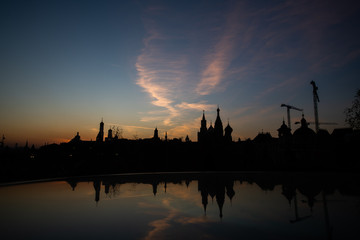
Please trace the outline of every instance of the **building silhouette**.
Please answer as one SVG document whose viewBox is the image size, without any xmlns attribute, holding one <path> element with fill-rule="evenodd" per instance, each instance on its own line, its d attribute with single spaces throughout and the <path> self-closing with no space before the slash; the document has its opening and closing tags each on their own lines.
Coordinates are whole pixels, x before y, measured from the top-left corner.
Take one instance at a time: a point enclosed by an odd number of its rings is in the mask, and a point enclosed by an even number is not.
<svg viewBox="0 0 360 240">
<path fill-rule="evenodd" d="M 295 131 L 293 135 L 294 140 L 294 144 L 298 145 L 299 146 L 307 146 L 311 145 L 312 146 L 315 142 L 316 134 L 312 129 L 308 127 L 308 124 L 305 118 L 303 113 L 301 121 L 301 127 L 296 130 Z"/>
<path fill-rule="evenodd" d="M 291 129 L 286 125 L 284 119 L 282 123 L 282 124 L 278 130 L 277 128 L 278 133 L 279 145 L 279 147 L 284 148 L 289 148 L 291 146 L 292 142 L 292 138 Z"/>
<path fill-rule="evenodd" d="M 289 138 L 287 137 L 291 136 L 291 129 L 286 125 L 284 119 L 283 122 L 279 129 L 277 129 L 278 133 L 278 135 L 279 139 L 284 138 Z"/>
<path fill-rule="evenodd" d="M 76 135 L 72 140 L 71 138 L 70 143 L 77 143 L 81 142 L 81 139 L 78 131 Z"/>
<path fill-rule="evenodd" d="M 203 111 L 203 115 L 202 117 L 200 131 L 198 133 L 198 142 L 202 142 L 206 141 L 208 133 L 208 132 L 205 116 L 205 111 Z"/>
<path fill-rule="evenodd" d="M 228 123 L 226 127 L 225 128 L 225 133 L 224 138 L 225 142 L 232 142 L 232 138 L 231 133 L 232 135 L 233 130 L 229 124 L 229 120 Z"/>
<path fill-rule="evenodd" d="M 227 127 L 225 129 L 225 136 L 222 121 L 220 115 L 220 110 L 218 106 L 217 111 L 217 116 L 216 118 L 214 127 L 213 127 L 211 122 L 209 128 L 207 128 L 207 122 L 205 117 L 205 113 L 203 110 L 203 114 L 201 122 L 200 130 L 198 133 L 198 142 L 203 143 L 217 143 L 230 142 L 232 141 L 232 137 L 231 135 L 233 130 L 230 126 L 228 121 L 228 123 Z"/>
<path fill-rule="evenodd" d="M 160 140 L 159 136 L 158 135 L 158 131 L 157 126 L 154 131 L 154 133 L 153 140 L 157 141 Z"/>
<path fill-rule="evenodd" d="M 100 123 L 100 127 L 99 132 L 96 138 L 96 142 L 103 142 L 104 140 L 104 126 L 103 119 Z"/>
<path fill-rule="evenodd" d="M 217 116 L 215 122 L 214 130 L 215 134 L 215 141 L 218 142 L 222 141 L 223 139 L 223 127 L 222 122 L 220 116 L 220 110 L 218 106 L 217 111 Z"/>
<path fill-rule="evenodd" d="M 105 141 L 109 141 L 113 140 L 112 130 L 113 129 L 109 128 L 108 132 L 108 136 L 105 138 Z"/>
</svg>

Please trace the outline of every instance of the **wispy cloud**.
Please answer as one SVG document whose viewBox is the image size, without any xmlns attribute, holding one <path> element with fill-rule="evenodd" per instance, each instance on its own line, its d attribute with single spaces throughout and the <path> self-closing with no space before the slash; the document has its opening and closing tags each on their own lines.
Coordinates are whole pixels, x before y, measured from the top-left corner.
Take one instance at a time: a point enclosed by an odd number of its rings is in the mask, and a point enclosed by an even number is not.
<svg viewBox="0 0 360 240">
<path fill-rule="evenodd" d="M 201 79 L 198 85 L 197 84 L 196 92 L 201 95 L 207 95 L 214 91 L 219 85 L 224 78 L 225 72 L 228 68 L 234 55 L 233 52 L 234 48 L 236 45 L 236 37 L 239 31 L 239 18 L 238 20 L 239 13 L 238 8 L 234 8 L 234 9 L 228 16 L 226 20 L 225 28 L 220 38 L 213 49 L 211 49 L 210 53 L 206 56 L 204 61 L 206 66 L 201 75 Z"/>
<path fill-rule="evenodd" d="M 205 101 L 191 101 L 197 98 L 189 95 L 193 92 L 193 84 L 189 79 L 189 62 L 188 60 L 189 56 L 184 53 L 181 44 L 176 46 L 175 50 L 173 42 L 186 37 L 182 36 L 173 36 L 160 27 L 161 23 L 155 21 L 151 18 L 154 11 L 146 11 L 151 17 L 144 19 L 144 23 L 148 36 L 143 40 L 144 47 L 135 64 L 138 74 L 136 82 L 145 92 L 149 94 L 151 105 L 162 108 L 160 111 L 150 111 L 139 120 L 144 122 L 157 121 L 169 127 L 173 126 L 185 116 L 184 112 L 192 111 L 196 110 L 200 111 L 209 109 L 215 105 L 209 104 Z M 156 15 L 163 9 L 156 7 Z"/>
<path fill-rule="evenodd" d="M 179 104 L 176 105 L 177 108 L 184 109 L 190 109 L 202 111 L 200 110 L 206 110 L 215 109 L 216 107 L 216 105 L 214 104 L 208 104 L 204 101 L 196 103 L 191 103 L 183 102 Z"/>
<path fill-rule="evenodd" d="M 195 134 L 199 128 L 199 124 L 201 119 L 200 117 L 195 119 L 194 119 L 183 123 L 173 127 L 173 128 L 168 131 L 168 136 L 171 137 L 184 137 L 188 134 L 191 140 L 195 140 L 196 138 Z M 190 134 L 193 133 L 193 135 Z"/>
<path fill-rule="evenodd" d="M 167 115 L 162 122 L 166 125 L 172 125 L 172 119 L 178 116 L 179 112 L 173 105 L 173 98 L 176 94 L 176 90 L 183 77 L 185 77 L 186 73 L 183 69 L 187 62 L 180 56 L 176 57 L 164 52 L 156 43 L 152 43 L 152 41 L 163 39 L 155 30 L 151 29 L 149 32 L 149 37 L 144 40 L 145 47 L 142 51 L 142 54 L 137 58 L 136 67 L 139 76 L 136 83 L 141 87 L 151 96 L 151 103 L 155 106 L 165 108 L 167 111 Z M 144 118 L 143 121 L 147 121 L 149 118 Z"/>
<path fill-rule="evenodd" d="M 355 11 L 342 4 L 337 12 L 334 2 L 318 1 L 281 1 L 276 4 L 270 3 L 261 8 L 246 2 L 231 4 L 216 12 L 217 19 L 204 14 L 204 21 L 193 29 L 183 28 L 184 24 L 197 24 L 198 18 L 193 16 L 193 20 L 182 19 L 178 22 L 164 23 L 170 14 L 169 8 L 159 7 L 149 8 L 144 23 L 147 35 L 144 39 L 144 47 L 136 62 L 138 77 L 136 83 L 150 96 L 150 103 L 157 108 L 142 115 L 142 122 L 161 122 L 162 128 L 177 137 L 195 134 L 199 126 L 198 120 L 202 110 L 210 110 L 216 108 L 215 104 L 211 104 L 212 95 L 223 90 L 232 94 L 221 99 L 223 101 L 239 100 L 249 102 L 256 112 L 262 112 L 256 109 L 272 105 L 278 107 L 279 99 L 289 99 L 299 92 L 299 86 L 307 84 L 311 76 L 330 66 L 334 68 L 347 64 L 360 56 L 359 51 L 356 47 L 356 43 L 348 36 L 335 36 L 332 29 Z M 239 110 L 254 116 L 249 108 Z M 281 92 L 281 98 L 273 96 Z M 198 115 L 194 116 L 194 111 L 199 111 Z M 331 36 L 338 41 L 329 40 Z M 227 86 L 236 86 L 232 90 Z M 180 26 L 175 31 L 175 26 Z"/>
</svg>

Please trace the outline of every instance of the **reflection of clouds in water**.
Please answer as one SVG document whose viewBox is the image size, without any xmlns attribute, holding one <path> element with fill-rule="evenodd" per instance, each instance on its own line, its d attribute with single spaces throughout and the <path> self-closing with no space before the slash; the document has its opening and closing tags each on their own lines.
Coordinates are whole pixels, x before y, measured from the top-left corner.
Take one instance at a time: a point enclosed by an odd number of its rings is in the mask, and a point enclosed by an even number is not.
<svg viewBox="0 0 360 240">
<path fill-rule="evenodd" d="M 143 208 L 149 208 L 147 209 L 154 208 L 159 208 L 159 204 L 151 203 L 143 201 L 137 203 L 138 207 Z"/>
<path fill-rule="evenodd" d="M 144 239 L 158 239 L 161 234 L 172 225 L 169 223 L 179 214 L 180 210 L 178 210 L 172 206 L 171 205 L 172 199 L 167 197 L 163 199 L 162 198 L 160 206 L 158 205 L 146 203 L 143 203 L 139 205 L 140 207 L 151 208 L 157 208 L 161 207 L 166 208 L 161 212 L 146 212 L 151 214 L 152 215 L 162 215 L 163 212 L 166 216 L 162 219 L 158 219 L 153 221 L 148 224 L 152 228 L 147 234 Z"/>
<path fill-rule="evenodd" d="M 192 238 L 197 235 L 202 238 L 206 237 L 211 239 L 211 236 L 206 234 L 206 230 L 204 233 L 203 231 L 207 223 L 217 222 L 204 216 L 196 217 L 181 216 L 181 212 L 172 208 L 165 217 L 151 222 L 148 224 L 153 228 L 148 233 L 144 239 L 160 239 L 177 238 L 181 239 L 184 234 L 188 235 L 191 234 Z"/>
<path fill-rule="evenodd" d="M 165 218 L 156 220 L 149 223 L 149 227 L 150 226 L 154 228 L 148 232 L 144 239 L 159 239 L 159 236 L 167 229 L 171 227 L 170 221 L 176 216 L 177 212 L 178 211 L 172 210 L 171 210 Z"/>
<path fill-rule="evenodd" d="M 186 217 L 184 216 L 177 219 L 176 218 L 176 222 L 183 224 L 183 225 L 188 224 L 199 224 L 212 222 L 216 222 L 216 221 L 209 218 L 205 216 L 193 217 Z"/>
<path fill-rule="evenodd" d="M 174 209 L 170 209 L 165 217 L 161 219 L 155 220 L 149 223 L 152 228 L 144 238 L 145 239 L 166 239 L 171 236 L 173 239 L 176 232 L 180 230 L 180 234 L 184 234 L 185 232 L 189 233 L 187 230 L 191 229 L 193 234 L 197 230 L 200 235 L 205 234 L 199 228 L 200 225 L 213 222 L 217 222 L 210 219 L 205 216 L 195 217 L 181 216 L 181 211 Z M 186 227 L 186 230 L 181 228 Z"/>
<path fill-rule="evenodd" d="M 191 225 L 193 226 L 205 223 L 214 222 L 216 221 L 210 219 L 205 216 L 194 217 L 188 216 L 184 216 L 184 205 L 180 202 L 184 201 L 188 204 L 189 202 L 194 205 L 198 207 L 202 208 L 201 201 L 197 194 L 196 187 L 192 187 L 186 188 L 182 185 L 171 184 L 171 188 L 170 185 L 166 194 L 166 196 L 161 199 L 161 204 L 159 205 L 143 202 L 140 203 L 139 206 L 147 209 L 152 208 L 159 208 L 160 206 L 163 208 L 163 212 L 156 211 L 148 212 L 146 213 L 153 215 L 161 215 L 165 214 L 163 218 L 155 220 L 149 223 L 148 226 L 152 227 L 152 228 L 143 239 L 158 239 L 167 238 L 168 234 L 173 234 L 174 229 L 180 229 L 176 227 L 184 227 L 187 225 Z"/>
<path fill-rule="evenodd" d="M 177 199 L 181 199 L 189 203 L 193 203 L 197 206 L 201 208 L 202 208 L 201 200 L 201 196 L 198 192 L 195 186 L 195 185 L 190 184 L 188 188 L 187 189 L 184 185 L 170 184 L 168 186 L 167 194 L 168 194 L 175 197 Z M 195 182 L 197 186 L 197 181 L 195 181 Z"/>
<path fill-rule="evenodd" d="M 171 208 L 170 203 L 170 199 L 168 198 L 166 198 L 162 200 L 162 203 L 165 207 L 170 208 Z"/>
<path fill-rule="evenodd" d="M 130 198 L 134 198 L 145 197 L 150 196 L 153 194 L 149 194 L 143 193 L 145 194 L 136 194 L 120 195 L 121 196 L 117 195 L 113 196 L 103 199 L 104 200 L 108 200 L 121 199 Z"/>
<path fill-rule="evenodd" d="M 148 184 L 138 184 L 128 183 L 126 184 L 119 184 L 114 187 L 112 186 L 111 185 L 109 194 L 105 195 L 108 197 L 103 200 L 107 199 L 109 200 L 112 199 L 118 199 L 135 198 L 139 198 L 153 196 L 151 189 L 151 186 Z"/>
</svg>

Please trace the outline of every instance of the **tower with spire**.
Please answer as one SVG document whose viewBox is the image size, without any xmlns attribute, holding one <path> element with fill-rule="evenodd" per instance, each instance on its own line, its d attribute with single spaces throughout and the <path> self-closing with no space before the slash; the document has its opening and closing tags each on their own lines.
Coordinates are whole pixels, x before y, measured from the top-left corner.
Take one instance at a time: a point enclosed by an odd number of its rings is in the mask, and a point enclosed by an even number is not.
<svg viewBox="0 0 360 240">
<path fill-rule="evenodd" d="M 220 110 L 218 105 L 217 112 L 217 116 L 215 122 L 214 129 L 215 135 L 215 139 L 218 143 L 219 142 L 223 140 L 223 127 L 222 122 L 220 116 Z"/>
<path fill-rule="evenodd" d="M 99 142 L 103 142 L 104 140 L 104 125 L 103 120 L 102 118 L 100 125 L 99 133 L 98 134 L 96 138 L 96 141 Z"/>
<path fill-rule="evenodd" d="M 313 146 L 315 142 L 316 134 L 313 130 L 308 127 L 308 124 L 304 116 L 304 114 L 302 114 L 301 125 L 298 129 L 294 131 L 293 135 L 294 143 L 299 146 L 306 147 Z"/>
<path fill-rule="evenodd" d="M 111 141 L 113 139 L 112 130 L 113 129 L 109 128 L 108 133 L 108 135 L 105 139 L 105 141 Z"/>
<path fill-rule="evenodd" d="M 231 134 L 233 130 L 228 123 L 227 127 L 225 129 L 225 136 L 224 134 L 224 130 L 221 118 L 220 117 L 220 110 L 218 105 L 217 112 L 217 116 L 216 118 L 214 128 L 210 122 L 210 125 L 208 129 L 206 126 L 205 112 L 203 110 L 203 115 L 202 117 L 200 130 L 198 133 L 198 142 L 203 143 L 222 143 L 226 141 L 231 143 L 232 139 Z"/>
<path fill-rule="evenodd" d="M 160 139 L 158 135 L 158 131 L 157 126 L 154 131 L 154 133 L 153 140 L 157 140 L 155 141 L 159 140 L 160 140 Z"/>
<path fill-rule="evenodd" d="M 208 129 L 207 131 L 207 126 L 205 125 L 207 125 L 205 117 L 205 112 L 203 109 L 203 115 L 202 117 L 200 131 L 198 133 L 198 142 L 204 142 L 206 139 L 207 133 Z"/>
</svg>

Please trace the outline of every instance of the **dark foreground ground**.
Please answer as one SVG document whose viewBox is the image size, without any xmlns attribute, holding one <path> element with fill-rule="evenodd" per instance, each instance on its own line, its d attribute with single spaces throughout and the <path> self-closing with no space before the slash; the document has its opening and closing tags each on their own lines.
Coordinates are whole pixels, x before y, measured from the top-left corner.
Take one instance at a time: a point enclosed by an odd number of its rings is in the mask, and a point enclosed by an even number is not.
<svg viewBox="0 0 360 240">
<path fill-rule="evenodd" d="M 11 149 L 7 148 L 0 149 L 0 182 L 5 182 L 60 177 L 84 176 L 89 175 L 148 172 L 173 172 L 196 171 L 247 171 L 312 172 L 360 172 L 360 160 L 358 156 L 358 143 L 346 144 L 298 145 L 282 145 L 275 141 L 245 142 L 226 144 L 215 144 L 203 145 L 191 142 L 146 142 L 122 140 L 117 142 L 109 143 L 84 142 L 47 145 L 38 149 L 32 148 Z"/>
</svg>

